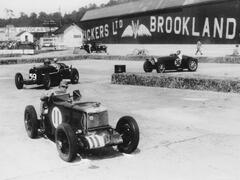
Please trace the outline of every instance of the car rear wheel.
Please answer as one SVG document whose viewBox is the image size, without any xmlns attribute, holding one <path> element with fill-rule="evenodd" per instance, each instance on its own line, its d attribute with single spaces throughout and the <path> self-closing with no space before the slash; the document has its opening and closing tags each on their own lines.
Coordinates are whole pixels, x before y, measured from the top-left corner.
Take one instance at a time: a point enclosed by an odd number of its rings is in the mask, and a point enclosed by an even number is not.
<svg viewBox="0 0 240 180">
<path fill-rule="evenodd" d="M 157 66 L 157 70 L 156 68 L 157 72 L 158 73 L 164 73 L 166 69 L 165 64 L 161 63 L 160 62 Z"/>
<path fill-rule="evenodd" d="M 79 74 L 77 70 L 78 69 L 73 68 L 72 70 L 71 79 L 71 83 L 73 84 L 77 84 L 79 80 Z"/>
<path fill-rule="evenodd" d="M 194 60 L 190 59 L 192 60 L 189 60 L 188 65 L 188 70 L 191 71 L 196 71 L 198 67 L 198 63 Z"/>
<path fill-rule="evenodd" d="M 77 153 L 77 139 L 74 132 L 69 124 L 63 123 L 57 127 L 57 128 L 55 132 L 55 139 L 56 145 L 60 158 L 64 160 L 65 161 L 69 162 L 73 161 L 76 157 Z"/>
<path fill-rule="evenodd" d="M 137 147 L 139 142 L 139 128 L 135 119 L 129 116 L 125 116 L 121 118 L 120 119 L 117 124 L 116 129 L 117 132 L 122 136 L 123 142 L 123 143 L 118 145 L 117 147 L 119 151 L 125 153 L 129 154 L 133 152 Z"/>
<path fill-rule="evenodd" d="M 152 72 L 153 68 L 151 62 L 150 62 L 147 60 L 146 60 L 143 65 L 143 68 L 145 72 Z"/>
<path fill-rule="evenodd" d="M 49 75 L 45 75 L 43 78 L 43 85 L 46 90 L 50 89 L 51 85 L 51 80 Z"/>
<path fill-rule="evenodd" d="M 16 73 L 15 78 L 15 84 L 17 88 L 18 89 L 22 89 L 24 84 L 23 81 L 23 77 L 21 73 Z"/>
<path fill-rule="evenodd" d="M 37 118 L 37 114 L 35 109 L 32 105 L 28 105 L 27 107 L 26 105 L 24 116 L 24 122 L 25 128 L 29 137 L 33 139 L 37 137 L 38 136 L 39 122 Z"/>
</svg>

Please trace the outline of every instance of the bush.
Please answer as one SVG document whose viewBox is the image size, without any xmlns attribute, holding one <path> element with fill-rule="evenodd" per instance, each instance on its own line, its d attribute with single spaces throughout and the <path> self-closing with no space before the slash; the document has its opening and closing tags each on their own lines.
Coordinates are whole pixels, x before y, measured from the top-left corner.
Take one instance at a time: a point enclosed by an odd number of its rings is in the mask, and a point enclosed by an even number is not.
<svg viewBox="0 0 240 180">
<path fill-rule="evenodd" d="M 115 84 L 136 85 L 146 86 L 159 87 L 174 88 L 183 89 L 204 90 L 222 92 L 227 92 L 240 93 L 240 81 L 231 79 L 216 79 L 212 77 L 200 76 L 186 76 L 188 77 L 174 75 L 172 74 L 154 74 L 132 73 L 120 73 L 118 74 L 113 74 L 112 77 L 112 83 Z"/>
</svg>

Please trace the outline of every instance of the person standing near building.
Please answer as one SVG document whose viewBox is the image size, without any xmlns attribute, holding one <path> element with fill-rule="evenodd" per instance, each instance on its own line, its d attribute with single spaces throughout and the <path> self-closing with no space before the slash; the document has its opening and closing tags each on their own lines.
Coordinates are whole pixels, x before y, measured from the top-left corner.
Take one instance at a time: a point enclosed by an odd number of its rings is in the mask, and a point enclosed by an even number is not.
<svg viewBox="0 0 240 180">
<path fill-rule="evenodd" d="M 233 54 L 231 55 L 238 56 L 239 54 L 239 45 L 237 45 L 239 44 L 235 45 L 235 49 L 233 50 Z"/>
<path fill-rule="evenodd" d="M 200 40 L 198 40 L 197 43 L 197 49 L 195 54 L 196 56 L 199 52 L 202 56 L 203 54 L 201 48 L 202 50 L 202 44 Z"/>
</svg>

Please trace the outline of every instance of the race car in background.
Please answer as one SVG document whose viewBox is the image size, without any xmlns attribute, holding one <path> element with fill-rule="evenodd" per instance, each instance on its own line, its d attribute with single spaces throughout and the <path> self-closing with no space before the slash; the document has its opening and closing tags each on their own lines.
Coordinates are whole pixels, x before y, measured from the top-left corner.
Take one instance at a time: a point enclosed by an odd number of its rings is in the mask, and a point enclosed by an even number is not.
<svg viewBox="0 0 240 180">
<path fill-rule="evenodd" d="M 21 73 L 16 73 L 15 76 L 15 84 L 17 88 L 18 89 L 22 89 L 24 85 L 31 85 L 35 84 L 39 85 L 43 85 L 45 89 L 49 89 L 51 86 L 55 86 L 59 85 L 63 78 L 64 79 L 70 79 L 71 83 L 74 84 L 78 83 L 79 79 L 79 74 L 77 69 L 70 66 L 70 67 L 63 63 L 62 63 L 51 61 L 47 59 L 48 60 L 45 60 L 43 65 L 37 66 L 32 67 L 29 71 L 29 75 L 28 79 L 24 79 Z"/>
<path fill-rule="evenodd" d="M 159 57 L 157 58 L 153 57 L 149 59 L 146 59 L 143 65 L 143 68 L 145 72 L 152 72 L 155 68 L 158 73 L 163 73 L 167 70 L 178 70 L 176 71 L 187 69 L 192 72 L 197 70 L 198 66 L 198 59 L 188 56 L 184 55 L 180 55 L 179 57 L 179 53 L 175 53 L 177 54 L 171 54 L 168 56 Z"/>
</svg>

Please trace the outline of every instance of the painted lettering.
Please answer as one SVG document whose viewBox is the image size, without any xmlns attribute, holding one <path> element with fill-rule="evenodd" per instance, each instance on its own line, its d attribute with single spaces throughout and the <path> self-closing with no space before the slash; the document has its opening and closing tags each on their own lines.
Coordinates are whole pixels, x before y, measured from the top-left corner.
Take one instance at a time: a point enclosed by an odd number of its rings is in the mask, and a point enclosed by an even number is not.
<svg viewBox="0 0 240 180">
<path fill-rule="evenodd" d="M 193 17 L 192 20 L 192 36 L 200 36 L 200 33 L 195 30 L 196 20 L 195 22 L 195 17 Z"/>
<path fill-rule="evenodd" d="M 206 16 L 205 21 L 202 33 L 202 37 L 206 36 L 209 37 L 210 37 L 210 31 L 209 18 L 207 17 Z"/>
<path fill-rule="evenodd" d="M 214 22 L 213 37 L 216 38 L 217 37 L 217 33 L 218 33 L 218 37 L 221 38 L 223 37 L 223 18 L 220 19 L 220 24 L 217 18 L 214 18 Z"/>
<path fill-rule="evenodd" d="M 226 39 L 234 39 L 236 35 L 236 19 L 234 18 L 227 18 L 226 27 Z"/>
<path fill-rule="evenodd" d="M 166 19 L 166 31 L 167 33 L 171 33 L 172 31 L 172 19 L 169 15 Z"/>
<path fill-rule="evenodd" d="M 151 16 L 150 19 L 150 30 L 151 32 L 155 32 L 156 30 L 156 17 L 155 16 Z"/>
</svg>

